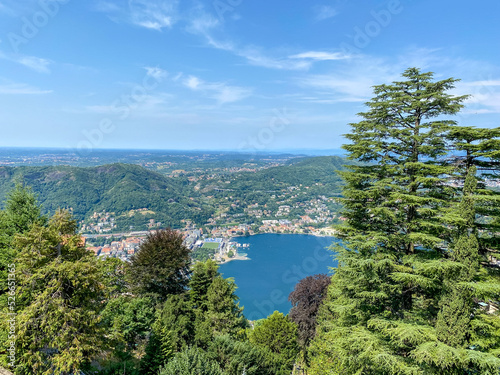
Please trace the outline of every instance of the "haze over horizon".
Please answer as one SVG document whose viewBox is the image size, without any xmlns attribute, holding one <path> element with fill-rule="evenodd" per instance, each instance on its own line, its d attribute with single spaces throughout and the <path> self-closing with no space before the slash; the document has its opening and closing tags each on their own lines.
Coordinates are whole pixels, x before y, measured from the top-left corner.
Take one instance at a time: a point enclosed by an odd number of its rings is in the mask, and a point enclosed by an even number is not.
<svg viewBox="0 0 500 375">
<path fill-rule="evenodd" d="M 95 149 L 236 150 L 244 152 L 301 149 L 339 149 L 351 122 L 359 121 L 355 114 L 366 109 L 364 104 L 372 95 L 372 86 L 397 80 L 405 69 L 413 66 L 435 73 L 435 79 L 461 78 L 453 94 L 471 94 L 466 107 L 455 119 L 463 126 L 495 127 L 500 108 L 499 23 L 500 3 L 488 0 L 478 6 L 465 1 L 360 0 L 354 4 L 345 0 L 303 2 L 295 0 L 270 3 L 240 0 L 120 0 L 91 0 L 84 2 L 65 0 L 0 0 L 0 122 L 2 129 L 0 147 L 57 147 L 90 151 Z"/>
</svg>

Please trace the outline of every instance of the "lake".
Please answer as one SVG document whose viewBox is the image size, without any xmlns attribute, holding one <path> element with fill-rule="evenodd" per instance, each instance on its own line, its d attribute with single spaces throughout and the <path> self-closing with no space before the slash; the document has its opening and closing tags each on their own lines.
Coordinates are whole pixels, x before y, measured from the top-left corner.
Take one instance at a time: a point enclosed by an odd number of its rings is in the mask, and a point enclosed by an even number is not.
<svg viewBox="0 0 500 375">
<path fill-rule="evenodd" d="M 237 237 L 232 240 L 242 244 L 250 244 L 249 248 L 239 247 L 239 253 L 247 253 L 251 260 L 234 260 L 220 266 L 220 272 L 226 277 L 233 277 L 238 287 L 236 293 L 240 299 L 240 305 L 245 307 L 244 314 L 248 319 L 253 320 L 264 318 L 276 310 L 287 314 L 291 307 L 288 296 L 299 280 L 310 275 L 325 273 L 330 274 L 329 267 L 336 266 L 332 252 L 326 249 L 336 239 L 332 237 L 318 237 L 310 235 L 284 234 L 261 234 L 248 237 Z"/>
</svg>

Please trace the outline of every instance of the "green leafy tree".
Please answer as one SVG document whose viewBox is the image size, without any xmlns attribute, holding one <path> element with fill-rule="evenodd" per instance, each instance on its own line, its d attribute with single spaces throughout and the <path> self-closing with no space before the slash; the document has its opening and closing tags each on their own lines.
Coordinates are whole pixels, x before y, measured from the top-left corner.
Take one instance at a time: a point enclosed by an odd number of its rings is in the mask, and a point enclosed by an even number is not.
<svg viewBox="0 0 500 375">
<path fill-rule="evenodd" d="M 127 292 L 129 287 L 129 286 L 125 279 L 125 271 L 126 263 L 118 258 L 108 257 L 100 262 L 100 267 L 107 296 L 108 300 L 109 299 L 115 298 Z"/>
<path fill-rule="evenodd" d="M 19 252 L 16 262 L 18 270 L 18 278 L 17 299 L 21 310 L 17 316 L 18 333 L 17 342 L 17 361 L 16 374 L 60 375 L 74 373 L 85 368 L 100 350 L 104 334 L 99 325 L 99 314 L 104 296 L 102 280 L 96 258 L 83 247 L 82 239 L 76 232 L 76 224 L 66 211 L 58 211 L 51 219 L 46 227 L 34 224 L 28 232 L 18 237 L 15 242 Z"/>
<path fill-rule="evenodd" d="M 210 343 L 207 352 L 221 367 L 223 371 L 229 375 L 239 375 L 243 374 L 250 375 L 276 375 L 280 373 L 283 364 L 279 356 L 271 354 L 266 348 L 253 344 L 248 341 L 242 341 L 226 336 L 218 336 Z"/>
<path fill-rule="evenodd" d="M 164 302 L 169 295 L 183 293 L 186 289 L 189 279 L 190 269 L 190 251 L 183 243 L 183 239 L 182 234 L 169 228 L 164 230 L 159 230 L 152 234 L 149 234 L 145 242 L 141 244 L 137 253 L 132 256 L 130 264 L 126 272 L 131 287 L 140 295 L 150 297 L 159 302 Z"/>
<path fill-rule="evenodd" d="M 225 375 L 216 361 L 210 358 L 208 354 L 201 349 L 196 347 L 186 349 L 181 352 L 176 354 L 172 360 L 159 372 L 159 375 Z"/>
<path fill-rule="evenodd" d="M 248 334 L 250 342 L 260 347 L 268 350 L 273 354 L 279 357 L 283 363 L 280 373 L 289 374 L 291 370 L 299 352 L 297 325 L 280 312 L 276 311 L 251 330 L 250 329 Z"/>
<path fill-rule="evenodd" d="M 109 300 L 101 314 L 101 325 L 105 327 L 107 332 L 108 337 L 116 340 L 117 344 L 124 343 L 123 351 L 134 350 L 138 344 L 145 341 L 149 333 L 154 320 L 155 311 L 153 302 L 149 299 L 144 297 L 132 297 L 123 295 Z"/>
<path fill-rule="evenodd" d="M 152 331 L 146 349 L 146 354 L 141 362 L 141 369 L 144 374 L 157 374 L 160 367 L 173 356 L 174 352 L 180 352 L 192 344 L 194 337 L 194 311 L 185 295 L 173 295 L 164 303 L 161 309 L 157 311 L 157 317 L 152 327 Z"/>
<path fill-rule="evenodd" d="M 335 271 L 326 301 L 320 311 L 320 325 L 310 350 L 311 368 L 329 373 L 395 374 L 424 374 L 462 373 L 471 369 L 483 373 L 498 373 L 499 359 L 476 346 L 457 348 L 439 340 L 435 325 L 438 315 L 454 316 L 457 323 L 463 312 L 471 311 L 470 299 L 445 300 L 456 295 L 449 286 L 452 279 L 463 272 L 474 274 L 474 238 L 459 229 L 466 220 L 461 219 L 455 205 L 461 190 L 454 187 L 450 180 L 464 177 L 463 172 L 447 158 L 455 122 L 444 117 L 458 113 L 466 96 L 455 97 L 446 92 L 454 87 L 455 79 L 433 81 L 433 75 L 411 67 L 403 73 L 404 80 L 374 87 L 375 97 L 367 103 L 369 111 L 359 114 L 364 120 L 351 125 L 353 131 L 346 136 L 352 143 L 344 146 L 350 158 L 364 164 L 350 166 L 350 171 L 343 173 L 345 183 L 343 204 L 346 223 L 337 229 L 343 243 L 337 247 L 339 265 Z M 470 252 L 460 259 L 459 253 Z M 470 325 L 466 318 L 462 325 Z"/>
</svg>

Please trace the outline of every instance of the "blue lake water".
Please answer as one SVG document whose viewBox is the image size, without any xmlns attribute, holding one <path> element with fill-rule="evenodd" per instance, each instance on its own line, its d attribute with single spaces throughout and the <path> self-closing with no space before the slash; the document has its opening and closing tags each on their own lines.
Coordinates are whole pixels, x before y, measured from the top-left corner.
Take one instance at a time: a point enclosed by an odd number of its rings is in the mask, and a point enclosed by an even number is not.
<svg viewBox="0 0 500 375">
<path fill-rule="evenodd" d="M 264 318 L 276 310 L 287 314 L 291 307 L 288 296 L 298 281 L 306 276 L 322 273 L 331 274 L 329 267 L 337 266 L 333 258 L 333 252 L 327 249 L 336 238 L 330 237 L 318 237 L 310 235 L 282 234 L 261 234 L 248 237 L 239 237 L 232 240 L 243 244 L 250 244 L 249 248 L 239 247 L 239 253 L 247 253 L 250 260 L 236 260 L 220 265 L 220 272 L 226 277 L 233 277 L 238 288 L 236 293 L 240 299 L 240 306 L 244 306 L 244 314 L 248 319 L 253 320 Z"/>
</svg>

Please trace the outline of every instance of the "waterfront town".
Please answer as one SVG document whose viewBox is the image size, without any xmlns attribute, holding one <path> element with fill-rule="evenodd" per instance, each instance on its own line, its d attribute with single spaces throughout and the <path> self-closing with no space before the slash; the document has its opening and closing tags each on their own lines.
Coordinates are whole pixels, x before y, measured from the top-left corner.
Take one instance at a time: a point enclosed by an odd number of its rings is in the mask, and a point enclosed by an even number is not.
<svg viewBox="0 0 500 375">
<path fill-rule="evenodd" d="M 297 219 L 272 219 L 262 220 L 260 225 L 251 224 L 218 225 L 217 220 L 211 219 L 204 227 L 198 227 L 189 220 L 184 220 L 185 227 L 179 230 L 183 235 L 185 244 L 193 253 L 195 260 L 201 252 L 203 260 L 209 257 L 221 263 L 236 259 L 247 259 L 244 250 L 246 245 L 233 241 L 233 237 L 254 235 L 261 233 L 306 234 L 321 236 L 334 236 L 334 230 L 329 227 L 318 227 L 312 226 L 319 223 L 331 222 L 332 218 L 327 217 L 321 207 L 313 212 L 319 213 L 318 219 L 313 219 L 308 215 L 304 215 Z M 80 231 L 85 240 L 88 249 L 100 257 L 115 257 L 127 261 L 133 256 L 148 234 L 160 228 L 161 224 L 153 219 L 149 219 L 148 230 L 140 231 L 116 232 L 115 218 L 112 213 L 103 211 L 99 213 L 95 212 L 89 220 L 80 222 Z M 280 206 L 276 217 L 282 216 L 284 212 L 289 211 L 289 206 Z M 267 215 L 265 210 L 256 209 L 250 213 L 258 216 Z M 146 212 L 146 208 L 135 211 Z M 254 205 L 255 209 L 259 205 Z"/>
</svg>

